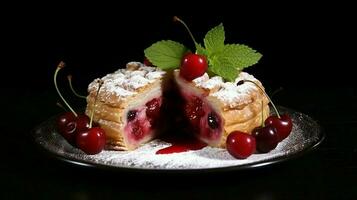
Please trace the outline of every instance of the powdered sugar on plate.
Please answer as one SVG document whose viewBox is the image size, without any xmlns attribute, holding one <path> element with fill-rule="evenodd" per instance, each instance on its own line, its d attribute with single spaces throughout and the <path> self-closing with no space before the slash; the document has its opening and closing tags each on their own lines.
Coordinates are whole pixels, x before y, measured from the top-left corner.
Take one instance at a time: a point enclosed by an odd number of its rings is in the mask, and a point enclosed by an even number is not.
<svg viewBox="0 0 357 200">
<path fill-rule="evenodd" d="M 306 115 L 286 109 L 280 108 L 283 113 L 288 113 L 292 118 L 294 126 L 291 135 L 277 146 L 277 148 L 270 152 L 265 154 L 254 154 L 246 159 L 241 160 L 233 158 L 225 149 L 206 147 L 200 150 L 178 153 L 157 155 L 155 151 L 171 145 L 158 139 L 150 142 L 133 151 L 103 151 L 96 155 L 87 155 L 78 149 L 73 147 L 64 140 L 56 131 L 54 127 L 55 122 L 54 118 L 47 121 L 36 129 L 33 134 L 36 142 L 46 150 L 53 154 L 66 160 L 95 165 L 106 166 L 116 168 L 148 169 L 161 170 L 168 170 L 173 169 L 177 170 L 186 169 L 207 169 L 227 167 L 231 167 L 250 166 L 260 164 L 268 163 L 275 160 L 286 158 L 315 146 L 322 140 L 323 136 L 317 123 Z"/>
</svg>

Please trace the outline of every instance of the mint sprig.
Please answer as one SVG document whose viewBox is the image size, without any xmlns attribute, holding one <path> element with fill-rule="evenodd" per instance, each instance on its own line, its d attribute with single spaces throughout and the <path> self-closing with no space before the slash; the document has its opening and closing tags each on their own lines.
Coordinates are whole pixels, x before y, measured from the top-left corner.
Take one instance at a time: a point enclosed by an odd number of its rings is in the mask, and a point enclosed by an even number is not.
<svg viewBox="0 0 357 200">
<path fill-rule="evenodd" d="M 166 70 L 178 68 L 180 65 L 182 57 L 189 51 L 185 46 L 177 42 L 170 40 L 164 40 L 155 43 L 146 49 L 144 51 L 145 57 L 149 59 L 149 60 L 153 65 L 158 67 L 161 69 Z"/>
<path fill-rule="evenodd" d="M 234 81 L 241 71 L 245 68 L 254 65 L 261 59 L 262 55 L 253 49 L 245 45 L 239 44 L 225 44 L 225 33 L 223 24 L 222 23 L 207 32 L 204 38 L 204 47 L 195 41 L 191 33 L 190 34 L 195 44 L 196 50 L 196 54 L 205 55 L 208 61 L 208 72 L 215 74 L 229 81 Z M 164 70 L 179 68 L 182 57 L 189 51 L 183 44 L 169 40 L 164 40 L 153 44 L 153 45 L 144 50 L 145 55 L 149 60 L 154 65 Z"/>
<path fill-rule="evenodd" d="M 245 45 L 235 44 L 224 44 L 225 38 L 225 34 L 223 24 L 219 24 L 219 25 L 210 30 L 205 36 L 204 40 L 205 48 L 207 52 L 207 57 L 209 65 L 208 69 L 215 74 L 220 76 L 225 79 L 229 81 L 234 81 L 241 71 L 245 68 L 253 65 L 257 63 L 260 59 L 262 55 L 251 48 Z"/>
</svg>

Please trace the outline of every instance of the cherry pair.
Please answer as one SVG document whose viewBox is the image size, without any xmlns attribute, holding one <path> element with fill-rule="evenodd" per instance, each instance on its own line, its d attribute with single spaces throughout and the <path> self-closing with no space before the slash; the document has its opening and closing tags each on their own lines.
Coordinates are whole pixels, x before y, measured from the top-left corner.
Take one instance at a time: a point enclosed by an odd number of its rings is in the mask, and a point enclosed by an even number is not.
<svg viewBox="0 0 357 200">
<path fill-rule="evenodd" d="M 243 132 L 237 131 L 232 132 L 227 138 L 226 144 L 228 152 L 233 156 L 240 159 L 243 159 L 248 157 L 256 151 L 256 150 L 261 153 L 266 153 L 276 148 L 279 142 L 283 140 L 288 137 L 292 130 L 292 121 L 290 117 L 286 114 L 280 115 L 277 109 L 274 104 L 269 97 L 265 92 L 259 85 L 252 81 L 248 80 L 242 80 L 237 83 L 238 86 L 246 82 L 250 82 L 256 85 L 265 95 L 274 108 L 276 115 L 270 116 L 263 122 L 263 101 L 262 104 L 262 125 L 253 129 L 251 135 Z"/>
<path fill-rule="evenodd" d="M 65 66 L 64 62 L 60 62 L 55 72 L 54 77 L 54 82 L 57 92 L 62 100 L 65 104 L 72 112 L 67 112 L 61 115 L 57 120 L 57 127 L 60 133 L 70 144 L 74 145 L 83 151 L 87 154 L 96 154 L 100 152 L 104 149 L 105 143 L 105 134 L 104 130 L 99 127 L 92 127 L 93 115 L 94 111 L 92 111 L 92 115 L 90 119 L 87 115 L 82 114 L 78 115 L 71 107 L 63 97 L 58 88 L 57 83 L 57 75 L 60 70 Z M 101 84 L 98 88 L 97 95 L 98 95 Z"/>
</svg>

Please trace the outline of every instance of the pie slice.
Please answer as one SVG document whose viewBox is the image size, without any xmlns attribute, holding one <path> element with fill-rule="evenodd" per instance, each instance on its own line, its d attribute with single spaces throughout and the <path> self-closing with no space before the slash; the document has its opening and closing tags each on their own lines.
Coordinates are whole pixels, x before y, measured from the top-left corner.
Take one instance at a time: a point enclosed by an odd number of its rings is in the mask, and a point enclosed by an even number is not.
<svg viewBox="0 0 357 200">
<path fill-rule="evenodd" d="M 126 65 L 126 69 L 120 69 L 113 73 L 104 76 L 101 80 L 104 82 L 98 96 L 95 108 L 93 121 L 100 125 L 106 133 L 106 149 L 121 150 L 131 150 L 135 149 L 142 144 L 148 142 L 157 135 L 160 128 L 158 124 L 161 114 L 163 87 L 163 82 L 166 72 L 160 70 L 159 68 L 146 66 L 138 62 L 131 62 Z M 97 81 L 100 79 L 96 79 L 88 86 L 88 92 L 86 113 L 89 117 L 93 109 L 96 93 L 98 86 Z"/>
<path fill-rule="evenodd" d="M 253 83 L 247 82 L 237 85 L 240 80 L 248 80 L 253 81 L 263 88 L 262 84 L 254 77 L 245 72 L 241 72 L 234 82 L 224 82 L 220 76 L 209 77 L 206 72 L 203 76 L 197 78 L 192 81 L 187 81 L 179 75 L 179 70 L 175 70 L 173 76 L 181 94 L 184 100 L 184 104 L 182 108 L 192 131 L 198 139 L 206 143 L 210 146 L 225 148 L 226 140 L 229 133 L 237 130 L 251 134 L 252 129 L 261 125 L 262 119 L 265 120 L 269 114 L 268 100 L 260 89 Z"/>
</svg>

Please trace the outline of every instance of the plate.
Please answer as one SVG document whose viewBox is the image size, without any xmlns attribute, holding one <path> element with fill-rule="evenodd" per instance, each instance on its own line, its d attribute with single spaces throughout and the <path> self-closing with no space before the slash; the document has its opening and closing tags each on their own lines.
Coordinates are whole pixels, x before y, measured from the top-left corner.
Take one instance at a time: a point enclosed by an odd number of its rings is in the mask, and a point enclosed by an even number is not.
<svg viewBox="0 0 357 200">
<path fill-rule="evenodd" d="M 279 143 L 277 147 L 269 153 L 259 154 L 254 154 L 246 159 L 235 159 L 224 149 L 208 147 L 198 150 L 179 153 L 156 155 L 156 151 L 165 147 L 170 146 L 170 144 L 157 139 L 150 142 L 133 151 L 103 151 L 96 155 L 87 155 L 80 150 L 72 146 L 56 131 L 55 124 L 56 115 L 49 119 L 33 130 L 32 135 L 34 140 L 44 151 L 57 158 L 70 163 L 87 167 L 92 167 L 104 169 L 125 170 L 154 171 L 188 171 L 195 172 L 225 170 L 238 170 L 261 167 L 288 160 L 316 148 L 324 140 L 324 134 L 317 122 L 307 115 L 284 107 L 279 107 L 279 111 L 290 115 L 293 122 L 293 129 L 289 137 Z"/>
</svg>

